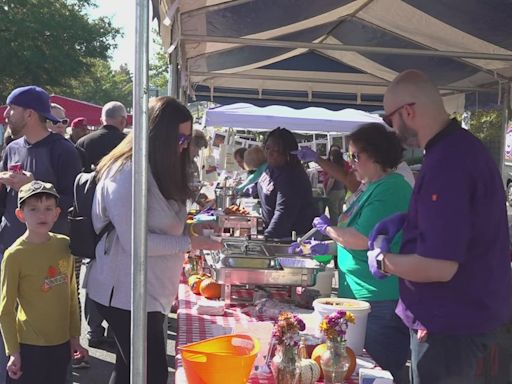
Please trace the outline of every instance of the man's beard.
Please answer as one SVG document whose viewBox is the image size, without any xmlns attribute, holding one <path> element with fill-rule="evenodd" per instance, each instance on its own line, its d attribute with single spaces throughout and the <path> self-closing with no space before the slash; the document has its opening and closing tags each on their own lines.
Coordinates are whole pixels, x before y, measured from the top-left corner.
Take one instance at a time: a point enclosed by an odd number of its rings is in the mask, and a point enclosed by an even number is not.
<svg viewBox="0 0 512 384">
<path fill-rule="evenodd" d="M 24 124 L 15 123 L 13 124 L 8 123 L 7 125 L 10 130 L 11 134 L 12 137 L 17 138 L 21 137 L 23 134 Z"/>
<path fill-rule="evenodd" d="M 400 120 L 395 129 L 399 138 L 401 142 L 405 147 L 412 148 L 419 148 L 418 136 L 417 132 L 406 124 L 400 116 Z"/>
</svg>

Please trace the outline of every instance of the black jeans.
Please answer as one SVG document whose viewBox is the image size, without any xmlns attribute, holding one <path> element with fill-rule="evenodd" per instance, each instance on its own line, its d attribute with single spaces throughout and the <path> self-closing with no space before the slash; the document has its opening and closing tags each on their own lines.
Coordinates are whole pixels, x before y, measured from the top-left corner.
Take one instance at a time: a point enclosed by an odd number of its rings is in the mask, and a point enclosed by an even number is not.
<svg viewBox="0 0 512 384">
<path fill-rule="evenodd" d="M 16 380 L 11 379 L 7 374 L 6 384 L 66 384 L 68 366 L 71 359 L 70 345 L 67 341 L 66 343 L 54 346 L 40 346 L 24 344 L 20 344 L 21 368 L 22 374 L 20 378 Z"/>
<path fill-rule="evenodd" d="M 113 372 L 110 379 L 109 384 L 130 384 L 131 328 L 131 312 L 113 307 L 108 307 L 93 301 L 98 311 L 105 319 L 113 331 L 117 346 L 116 351 L 116 360 Z M 156 384 L 166 384 L 168 377 L 168 370 L 166 354 L 166 338 L 163 327 L 165 315 L 159 312 L 148 312 L 147 317 L 147 383 Z"/>
<path fill-rule="evenodd" d="M 411 339 L 411 356 L 413 384 L 468 384 L 475 383 L 476 375 L 476 363 L 478 359 L 485 354 L 495 340 L 496 332 L 478 335 L 449 335 L 433 334 L 429 333 L 425 342 L 419 342 L 417 338 L 417 331 L 411 329 L 410 333 Z"/>
</svg>

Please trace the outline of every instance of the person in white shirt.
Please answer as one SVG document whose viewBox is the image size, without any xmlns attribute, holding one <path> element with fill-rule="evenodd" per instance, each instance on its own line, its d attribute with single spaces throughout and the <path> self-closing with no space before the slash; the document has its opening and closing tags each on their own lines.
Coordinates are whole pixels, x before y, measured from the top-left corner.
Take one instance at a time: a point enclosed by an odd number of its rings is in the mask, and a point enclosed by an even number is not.
<svg viewBox="0 0 512 384">
<path fill-rule="evenodd" d="M 163 325 L 177 291 L 185 253 L 191 249 L 221 249 L 221 243 L 202 235 L 203 226 L 196 224 L 187 228 L 185 202 L 191 195 L 187 169 L 188 165 L 187 147 L 192 137 L 192 116 L 186 107 L 171 97 L 158 97 L 150 101 L 149 112 L 149 164 L 147 209 L 148 227 L 147 274 L 147 383 L 166 384 L 168 376 L 166 353 L 166 335 L 163 330 Z M 99 242 L 96 249 L 96 259 L 91 262 L 85 280 L 88 295 L 113 331 L 117 346 L 115 366 L 109 384 L 129 383 L 130 375 L 131 267 L 132 163 L 133 137 L 131 132 L 116 148 L 101 160 L 97 167 L 98 182 L 92 208 L 92 220 L 97 233 L 109 220 L 116 228 Z"/>
</svg>

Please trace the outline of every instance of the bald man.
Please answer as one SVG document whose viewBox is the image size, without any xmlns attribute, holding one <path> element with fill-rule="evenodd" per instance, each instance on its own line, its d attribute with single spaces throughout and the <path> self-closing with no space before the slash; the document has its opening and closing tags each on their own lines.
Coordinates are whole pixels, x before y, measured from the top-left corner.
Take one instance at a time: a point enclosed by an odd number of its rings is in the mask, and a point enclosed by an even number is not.
<svg viewBox="0 0 512 384">
<path fill-rule="evenodd" d="M 369 238 L 369 267 L 375 277 L 384 278 L 390 274 L 400 277 L 400 299 L 396 312 L 410 329 L 413 382 L 417 384 L 474 383 L 476 363 L 494 341 L 497 329 L 511 318 L 511 275 L 505 194 L 498 168 L 482 143 L 454 119 L 450 119 L 437 88 L 423 73 L 415 70 L 408 70 L 397 76 L 384 95 L 385 122 L 395 129 L 405 145 L 423 148 L 425 153 L 421 172 L 415 186 L 408 213 L 387 219 L 378 224 Z M 387 253 L 387 244 L 403 227 L 403 238 L 400 254 Z"/>
</svg>

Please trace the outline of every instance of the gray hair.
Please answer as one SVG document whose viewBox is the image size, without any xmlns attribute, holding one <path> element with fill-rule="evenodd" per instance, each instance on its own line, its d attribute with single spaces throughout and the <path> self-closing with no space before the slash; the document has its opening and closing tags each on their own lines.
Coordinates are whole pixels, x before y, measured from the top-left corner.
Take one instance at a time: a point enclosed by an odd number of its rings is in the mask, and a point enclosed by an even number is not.
<svg viewBox="0 0 512 384">
<path fill-rule="evenodd" d="M 56 103 L 51 103 L 51 106 L 50 104 L 51 109 L 58 109 L 60 110 L 65 114 L 66 111 L 65 110 L 62 106 Z"/>
<path fill-rule="evenodd" d="M 108 119 L 113 119 L 121 117 L 125 117 L 127 116 L 127 112 L 125 106 L 121 103 L 117 101 L 110 101 L 103 106 L 102 111 L 101 118 L 104 122 Z"/>
</svg>

